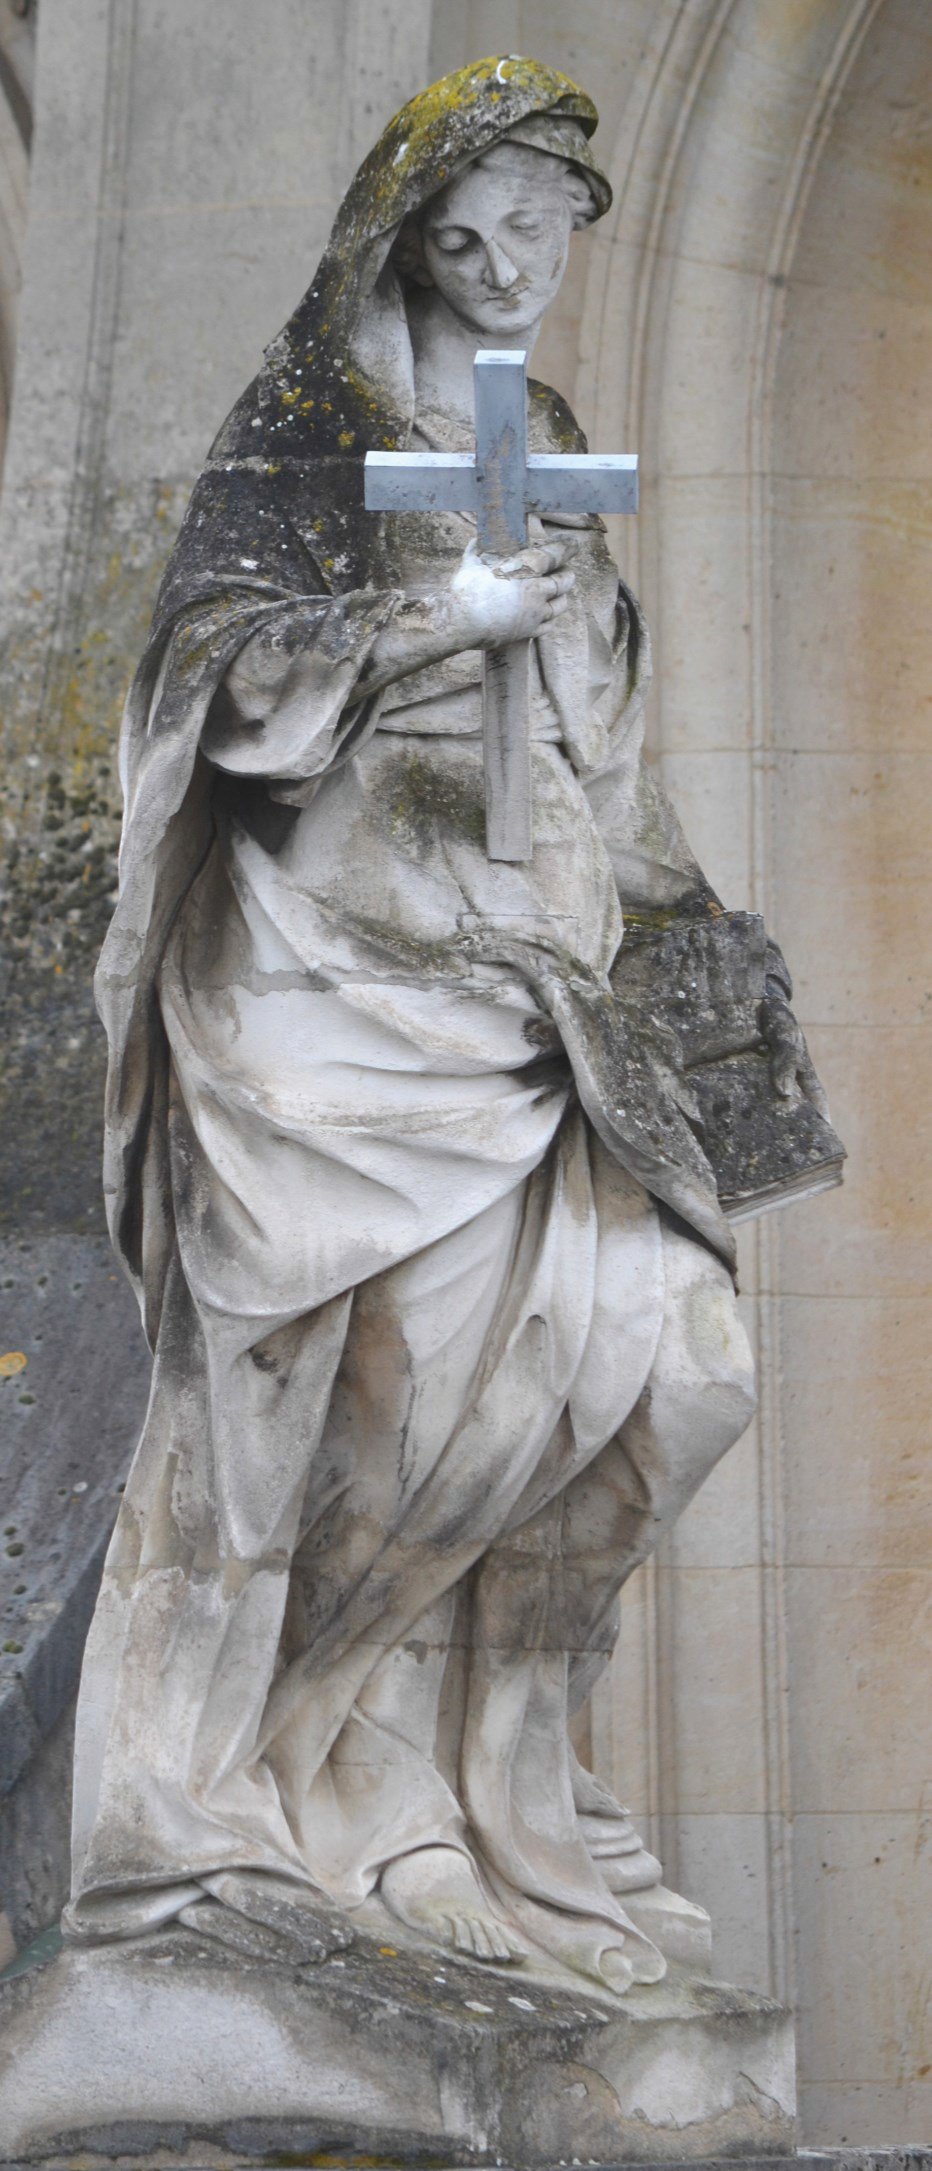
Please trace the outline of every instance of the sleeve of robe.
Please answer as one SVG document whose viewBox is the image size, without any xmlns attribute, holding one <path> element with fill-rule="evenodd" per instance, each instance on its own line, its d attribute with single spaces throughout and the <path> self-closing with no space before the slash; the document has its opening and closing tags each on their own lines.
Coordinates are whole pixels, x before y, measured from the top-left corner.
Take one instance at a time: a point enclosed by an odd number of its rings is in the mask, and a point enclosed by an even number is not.
<svg viewBox="0 0 932 2171">
<path fill-rule="evenodd" d="M 654 769 L 643 756 L 644 705 L 651 678 L 650 636 L 635 597 L 619 582 L 607 685 L 598 704 L 608 711 L 608 755 L 603 765 L 583 779 L 597 825 L 610 854 L 623 913 L 662 907 L 691 907 L 701 902 L 717 900 L 689 844 L 677 814 Z"/>
<path fill-rule="evenodd" d="M 338 607 L 325 598 L 306 603 L 299 617 L 288 606 L 271 614 L 268 623 L 250 637 L 233 660 L 212 703 L 201 737 L 201 750 L 213 764 L 237 775 L 265 777 L 273 796 L 287 805 L 307 803 L 325 771 L 339 765 L 369 739 L 376 727 L 385 690 L 360 696 L 359 684 L 378 634 L 402 598 L 386 595 L 379 616 L 374 615 L 372 595 L 341 596 Z M 360 614 L 359 639 L 347 640 L 347 620 L 354 616 L 354 603 Z"/>
<path fill-rule="evenodd" d="M 569 610 L 534 644 L 540 679 L 560 719 L 566 751 L 583 780 L 596 821 L 611 856 L 623 910 L 683 904 L 712 894 L 657 776 L 643 758 L 643 710 L 651 671 L 649 634 L 635 597 L 620 583 L 608 614 L 593 593 L 609 561 L 603 538 L 597 531 L 586 535 L 578 564 L 578 591 Z M 331 599 L 307 600 L 298 616 L 285 607 L 247 641 L 232 663 L 213 702 L 200 743 L 209 761 L 237 775 L 264 777 L 274 798 L 289 805 L 309 802 L 325 771 L 357 752 L 375 730 L 386 689 L 367 695 L 361 688 L 377 633 L 371 619 L 373 596 L 361 593 L 340 598 L 338 633 Z M 355 607 L 367 618 L 358 643 L 346 640 Z M 406 599 L 400 594 L 382 599 L 389 618 Z"/>
<path fill-rule="evenodd" d="M 561 722 L 564 745 L 585 788 L 598 827 L 611 857 L 623 912 L 690 905 L 714 897 L 656 773 L 643 757 L 644 707 L 651 680 L 651 650 L 648 630 L 636 598 L 616 576 L 600 526 L 579 537 L 571 561 L 577 579 L 570 606 L 536 641 L 542 680 Z"/>
</svg>

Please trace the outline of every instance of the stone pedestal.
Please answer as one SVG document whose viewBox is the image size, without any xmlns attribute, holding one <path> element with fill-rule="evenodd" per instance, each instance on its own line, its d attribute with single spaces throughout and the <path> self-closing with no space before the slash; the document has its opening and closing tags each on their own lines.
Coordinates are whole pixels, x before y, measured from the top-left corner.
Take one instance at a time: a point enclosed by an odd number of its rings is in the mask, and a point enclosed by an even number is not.
<svg viewBox="0 0 932 2171">
<path fill-rule="evenodd" d="M 493 1971 L 359 1938 L 350 1950 L 302 1968 L 233 1954 L 190 1931 L 176 1929 L 117 1947 L 73 1950 L 3 1986 L 0 2001 L 0 2156 L 18 2162 L 56 2162 L 80 2152 L 82 2167 L 168 2151 L 189 2162 L 340 2160 L 351 2152 L 382 2164 L 510 2165 L 519 2171 L 576 2160 L 595 2165 L 786 2155 L 794 2138 L 794 2040 L 787 2015 L 763 1998 L 672 1969 L 666 1981 L 616 2001 L 545 1987 L 517 1972 Z"/>
</svg>

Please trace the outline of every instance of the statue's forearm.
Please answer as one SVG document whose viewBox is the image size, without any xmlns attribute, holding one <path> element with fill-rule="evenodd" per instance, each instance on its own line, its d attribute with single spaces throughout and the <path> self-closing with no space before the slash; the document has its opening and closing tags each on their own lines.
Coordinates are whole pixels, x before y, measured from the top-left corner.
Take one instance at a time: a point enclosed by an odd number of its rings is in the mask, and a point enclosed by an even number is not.
<svg viewBox="0 0 932 2171">
<path fill-rule="evenodd" d="M 401 602 L 392 619 L 378 634 L 367 663 L 354 691 L 354 700 L 359 701 L 411 674 L 474 645 L 475 635 L 450 591 L 441 590 L 419 597 L 407 598 Z"/>
</svg>

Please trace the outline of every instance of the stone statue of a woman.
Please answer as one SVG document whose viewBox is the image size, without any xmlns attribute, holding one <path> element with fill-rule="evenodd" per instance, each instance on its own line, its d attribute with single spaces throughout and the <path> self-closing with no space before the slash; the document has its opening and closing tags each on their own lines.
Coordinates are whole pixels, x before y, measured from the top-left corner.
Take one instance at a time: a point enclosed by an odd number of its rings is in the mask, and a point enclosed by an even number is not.
<svg viewBox="0 0 932 2171">
<path fill-rule="evenodd" d="M 523 1971 L 569 1969 L 611 1992 L 660 1978 L 665 1958 L 624 1905 L 661 1875 L 620 1806 L 573 1759 L 567 1721 L 610 1654 L 618 1589 L 747 1424 L 755 1402 L 749 1347 L 735 1312 L 732 1236 L 677 1094 L 674 1054 L 639 1146 L 611 1089 L 612 1049 L 634 1061 L 608 975 L 618 965 L 626 913 L 686 920 L 718 909 L 669 805 L 641 759 L 647 635 L 594 517 L 539 524 L 509 575 L 481 560 L 467 516 L 372 515 L 362 508 L 365 450 L 468 446 L 476 346 L 529 348 L 563 275 L 571 232 L 604 213 L 611 195 L 590 151 L 594 105 L 555 70 L 513 58 L 478 63 L 417 98 L 394 119 L 354 180 L 313 285 L 217 437 L 170 563 L 126 715 L 122 754 L 126 807 L 120 898 L 100 968 L 99 995 L 111 1041 L 106 1182 L 113 1239 L 138 1292 L 155 1360 L 150 1408 L 119 1516 L 86 1657 L 78 1730 L 71 1939 L 93 1942 L 264 1912 L 279 1926 L 305 1905 Z M 480 652 L 520 637 L 532 639 L 533 859 L 493 864 L 484 847 Z M 812 1081 L 775 952 L 767 1013 L 784 1088 Z M 531 449 L 579 450 L 580 433 L 558 394 L 530 384 Z"/>
</svg>

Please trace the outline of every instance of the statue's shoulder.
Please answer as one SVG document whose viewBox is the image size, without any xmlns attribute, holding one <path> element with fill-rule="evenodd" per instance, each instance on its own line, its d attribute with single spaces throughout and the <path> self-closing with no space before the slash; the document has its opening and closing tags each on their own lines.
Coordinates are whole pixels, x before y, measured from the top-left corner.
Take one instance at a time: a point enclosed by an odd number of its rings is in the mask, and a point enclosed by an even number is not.
<svg viewBox="0 0 932 2171">
<path fill-rule="evenodd" d="M 208 453 L 207 466 L 211 467 L 217 462 L 241 460 L 250 456 L 261 456 L 264 449 L 259 390 L 260 380 L 258 374 L 246 388 L 224 421 Z"/>
<path fill-rule="evenodd" d="M 540 452 L 561 452 L 573 454 L 585 454 L 588 449 L 587 440 L 566 400 L 553 388 L 536 379 L 528 379 L 528 410 L 529 442 L 532 450 Z"/>
</svg>

